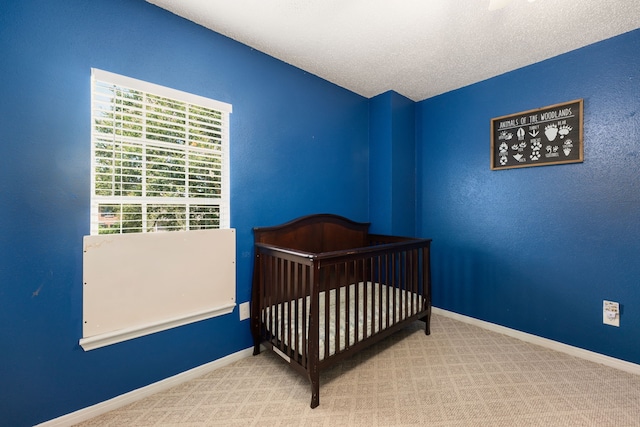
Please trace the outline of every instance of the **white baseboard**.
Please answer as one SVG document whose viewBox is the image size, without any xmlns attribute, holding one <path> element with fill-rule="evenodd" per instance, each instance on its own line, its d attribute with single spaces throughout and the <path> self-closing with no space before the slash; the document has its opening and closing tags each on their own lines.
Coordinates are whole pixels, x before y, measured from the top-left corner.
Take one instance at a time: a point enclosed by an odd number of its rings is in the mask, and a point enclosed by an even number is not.
<svg viewBox="0 0 640 427">
<path fill-rule="evenodd" d="M 137 401 L 151 395 L 165 390 L 201 376 L 205 374 L 252 355 L 253 353 L 253 347 L 251 347 L 181 373 L 157 382 L 91 406 L 37 425 L 36 427 L 68 427 L 87 420 Z"/>
<path fill-rule="evenodd" d="M 432 313 L 456 320 L 519 339 L 524 341 L 587 360 L 634 374 L 640 375 L 640 365 L 629 362 L 562 343 L 545 338 L 523 332 L 498 325 L 442 309 L 433 307 Z"/>
</svg>

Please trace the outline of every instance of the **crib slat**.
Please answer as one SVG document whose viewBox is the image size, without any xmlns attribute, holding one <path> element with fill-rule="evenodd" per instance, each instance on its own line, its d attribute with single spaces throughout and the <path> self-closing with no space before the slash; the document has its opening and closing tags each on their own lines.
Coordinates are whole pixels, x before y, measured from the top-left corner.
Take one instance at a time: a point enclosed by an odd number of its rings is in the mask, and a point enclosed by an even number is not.
<svg viewBox="0 0 640 427">
<path fill-rule="evenodd" d="M 363 333 L 362 335 L 365 340 L 368 336 L 368 324 L 369 326 L 368 317 L 368 294 L 369 288 L 368 283 L 373 283 L 373 279 L 368 276 L 366 270 L 367 266 L 367 262 L 363 259 L 362 265 L 364 282 L 366 283 L 364 287 L 363 304 Z M 369 270 L 372 271 L 373 269 L 373 259 L 369 259 Z"/>
<path fill-rule="evenodd" d="M 272 298 L 268 288 L 264 287 L 264 293 L 265 303 L 267 308 L 266 313 L 266 325 L 267 331 L 265 331 L 267 338 L 271 339 L 269 335 L 273 332 L 273 326 L 272 321 L 273 317 L 272 308 Z M 265 264 L 265 276 L 268 277 L 267 282 L 268 284 L 273 279 L 272 274 L 273 276 L 272 266 L 273 258 L 269 256 L 265 256 L 264 260 Z"/>
<path fill-rule="evenodd" d="M 389 255 L 385 254 L 384 259 L 384 284 L 387 285 L 384 289 L 385 295 L 384 305 L 385 307 L 385 322 L 384 327 L 385 329 L 389 327 L 390 318 L 389 313 L 390 308 L 391 310 L 390 295 L 391 275 L 389 263 Z"/>
<path fill-rule="evenodd" d="M 299 324 L 299 295 L 299 285 L 298 272 L 299 264 L 292 262 L 291 269 L 292 273 L 292 299 L 294 302 L 293 311 L 294 309 L 293 318 L 293 327 L 294 333 L 292 349 L 294 355 L 300 354 L 299 342 L 298 338 Z"/>
<path fill-rule="evenodd" d="M 291 283 L 292 279 L 291 274 L 291 270 L 292 266 L 290 261 L 284 259 L 285 275 L 285 299 L 287 306 L 287 319 L 286 323 L 287 327 L 287 347 L 289 357 L 294 357 L 295 341 L 294 324 L 292 320 L 292 313 L 293 307 L 296 303 L 292 290 Z"/>
<path fill-rule="evenodd" d="M 328 332 L 330 329 L 330 290 L 326 286 L 324 290 L 325 302 L 324 307 L 325 311 L 325 315 L 324 320 L 325 320 L 324 329 L 325 332 L 324 337 L 324 359 L 328 358 L 329 352 L 330 337 L 328 336 Z"/>
<path fill-rule="evenodd" d="M 353 342 L 350 342 L 351 346 L 355 344 L 359 341 L 360 323 L 364 324 L 366 322 L 366 318 L 361 320 L 360 313 L 360 291 L 361 283 L 364 283 L 364 278 L 359 275 L 358 272 L 361 271 L 358 264 L 362 264 L 362 260 L 358 260 L 353 262 L 354 276 L 355 297 L 354 306 L 354 337 Z"/>
<path fill-rule="evenodd" d="M 412 268 L 414 279 L 414 288 L 416 296 L 415 314 L 418 312 L 423 310 L 422 299 L 422 292 L 420 288 L 420 274 L 419 270 L 421 267 L 420 259 L 421 250 L 415 250 L 414 261 L 414 265 Z"/>
<path fill-rule="evenodd" d="M 402 278 L 401 282 L 402 286 L 402 293 L 401 293 L 403 301 L 402 308 L 402 312 L 400 318 L 402 321 L 409 316 L 410 310 L 409 302 L 411 297 L 409 293 L 410 289 L 409 287 L 407 271 L 408 265 L 408 253 L 404 250 L 401 255 L 402 259 L 401 272 Z"/>
<path fill-rule="evenodd" d="M 403 279 L 403 271 L 404 253 L 399 251 L 396 255 L 397 260 L 394 264 L 396 269 L 396 273 L 394 276 L 396 282 L 395 282 L 394 286 L 395 290 L 394 294 L 397 298 L 397 305 L 394 304 L 394 315 L 396 316 L 394 320 L 394 324 L 402 319 L 403 319 L 404 303 L 405 297 L 402 291 L 404 286 Z"/>
<path fill-rule="evenodd" d="M 276 312 L 277 308 L 275 295 L 271 291 L 269 288 L 268 292 L 267 297 L 269 301 L 269 325 L 271 333 L 270 340 L 273 341 L 274 333 L 277 338 L 277 321 Z M 269 260 L 270 273 L 270 277 L 271 283 L 277 283 L 273 281 L 277 279 L 276 267 L 276 263 L 277 259 L 274 257 L 270 257 Z M 276 291 L 278 289 L 273 289 Z"/>
<path fill-rule="evenodd" d="M 277 327 L 276 342 L 279 349 L 284 352 L 284 349 L 282 343 L 284 340 L 285 329 L 284 322 L 284 309 L 285 305 L 284 300 L 284 293 L 283 289 L 284 283 L 282 279 L 282 267 L 283 259 L 278 257 L 276 265 L 276 272 L 278 280 L 276 288 L 277 288 L 277 292 L 276 299 L 278 303 L 278 309 L 276 313 L 278 326 Z"/>
<path fill-rule="evenodd" d="M 338 353 L 340 349 L 340 306 L 339 302 L 341 301 L 340 292 L 340 287 L 336 286 L 336 283 L 332 283 L 332 288 L 335 287 L 334 295 L 335 297 L 334 302 L 335 308 L 334 312 L 335 318 L 335 329 L 334 340 L 334 352 Z M 337 265 L 335 268 L 335 280 L 337 280 L 340 274 L 340 270 Z M 328 333 L 326 329 L 325 335 Z"/>
<path fill-rule="evenodd" d="M 401 251 L 401 260 L 402 260 L 400 268 L 401 272 L 401 290 L 402 288 L 401 296 L 401 311 L 400 320 L 404 320 L 408 315 L 409 311 L 409 307 L 408 302 L 410 298 L 408 285 L 407 280 L 407 269 L 408 261 L 407 257 L 408 255 L 406 251 Z"/>
<path fill-rule="evenodd" d="M 349 264 L 345 262 L 346 263 L 341 264 L 344 274 L 343 278 L 340 283 L 344 283 L 347 285 L 343 288 L 344 290 L 344 297 L 345 304 L 344 315 L 342 319 L 339 319 L 337 331 L 340 331 L 340 325 L 343 321 L 345 332 L 344 337 L 344 341 L 343 345 L 345 350 L 349 348 L 350 324 L 350 305 L 351 283 L 353 283 L 349 268 Z M 337 306 L 342 304 L 337 302 Z M 339 336 L 342 334 L 338 333 L 336 334 Z M 341 350 L 342 350 L 342 347 L 337 347 Z"/>
<path fill-rule="evenodd" d="M 398 282 L 396 276 L 398 272 L 397 269 L 397 265 L 398 261 L 396 252 L 392 252 L 391 257 L 391 276 L 392 296 L 392 300 L 391 304 L 389 308 L 392 312 L 392 323 L 390 324 L 395 324 L 397 321 L 397 312 L 396 308 L 398 303 L 397 300 L 398 294 L 397 296 Z"/>
<path fill-rule="evenodd" d="M 408 260 L 407 270 L 409 273 L 407 277 L 411 299 L 410 300 L 409 309 L 410 307 L 409 315 L 415 314 L 415 309 L 417 290 L 415 289 L 416 281 L 414 268 L 415 264 L 415 259 L 416 251 L 412 249 L 409 253 Z"/>
<path fill-rule="evenodd" d="M 416 303 L 415 308 L 416 312 L 423 311 L 422 300 L 423 300 L 422 295 L 420 275 L 421 261 L 421 250 L 415 250 L 414 259 L 414 265 L 412 269 L 413 274 L 415 283 L 414 282 L 414 287 L 416 295 Z"/>
<path fill-rule="evenodd" d="M 302 291 L 300 295 L 302 299 L 302 334 L 301 332 L 302 340 L 302 359 L 303 367 L 307 368 L 308 364 L 308 359 L 307 355 L 308 347 L 307 343 L 308 337 L 308 313 L 307 300 L 306 296 L 309 295 L 309 276 L 310 272 L 308 266 L 301 266 L 301 283 Z"/>
<path fill-rule="evenodd" d="M 378 320 L 378 327 L 377 331 L 381 331 L 383 328 L 383 294 L 382 282 L 386 279 L 383 278 L 383 268 L 382 270 L 383 262 L 383 256 L 378 257 L 378 258 L 378 278 L 377 282 L 378 304 L 377 314 Z"/>
</svg>

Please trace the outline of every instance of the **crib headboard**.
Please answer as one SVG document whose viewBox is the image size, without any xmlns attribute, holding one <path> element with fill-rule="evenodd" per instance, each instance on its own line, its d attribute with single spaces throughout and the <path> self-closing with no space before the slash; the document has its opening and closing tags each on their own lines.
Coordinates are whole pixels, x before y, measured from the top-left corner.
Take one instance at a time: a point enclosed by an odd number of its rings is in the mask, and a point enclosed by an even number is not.
<svg viewBox="0 0 640 427">
<path fill-rule="evenodd" d="M 332 214 L 316 214 L 301 217 L 280 225 L 267 227 L 254 227 L 254 242 L 268 244 L 291 249 L 314 253 L 328 252 L 368 246 L 369 223 L 356 222 L 344 217 Z"/>
</svg>

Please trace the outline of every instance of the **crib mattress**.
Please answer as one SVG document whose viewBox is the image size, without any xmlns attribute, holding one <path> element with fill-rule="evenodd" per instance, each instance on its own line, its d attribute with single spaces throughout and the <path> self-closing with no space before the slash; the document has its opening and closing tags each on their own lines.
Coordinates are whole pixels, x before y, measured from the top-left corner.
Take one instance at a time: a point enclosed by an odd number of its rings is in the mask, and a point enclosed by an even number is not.
<svg viewBox="0 0 640 427">
<path fill-rule="evenodd" d="M 384 284 L 368 282 L 361 282 L 342 287 L 338 291 L 334 289 L 329 292 L 328 301 L 329 309 L 328 320 L 326 316 L 327 294 L 320 291 L 319 300 L 319 361 L 325 358 L 325 346 L 328 341 L 328 356 L 335 355 L 337 346 L 341 352 L 347 347 L 347 339 L 350 346 L 380 331 L 380 325 L 384 329 L 418 312 L 425 305 L 420 294 L 391 287 Z M 308 337 L 309 320 L 303 321 L 303 314 L 310 314 L 310 296 L 293 301 L 277 304 L 262 311 L 262 320 L 270 332 L 287 346 L 301 354 L 304 333 Z M 347 323 L 347 304 L 349 314 Z"/>
</svg>

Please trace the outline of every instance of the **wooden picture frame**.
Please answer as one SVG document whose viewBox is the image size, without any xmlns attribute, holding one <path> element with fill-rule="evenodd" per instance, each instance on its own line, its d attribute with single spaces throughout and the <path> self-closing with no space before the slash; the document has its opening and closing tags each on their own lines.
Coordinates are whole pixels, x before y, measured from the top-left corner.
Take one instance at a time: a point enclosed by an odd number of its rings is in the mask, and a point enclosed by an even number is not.
<svg viewBox="0 0 640 427">
<path fill-rule="evenodd" d="M 583 98 L 567 102 L 491 119 L 491 170 L 507 169 L 583 162 Z"/>
</svg>

